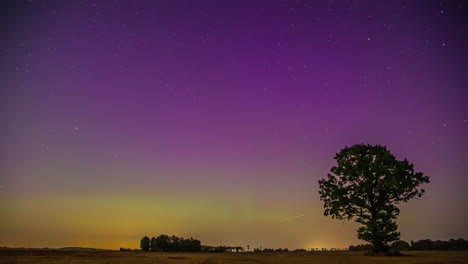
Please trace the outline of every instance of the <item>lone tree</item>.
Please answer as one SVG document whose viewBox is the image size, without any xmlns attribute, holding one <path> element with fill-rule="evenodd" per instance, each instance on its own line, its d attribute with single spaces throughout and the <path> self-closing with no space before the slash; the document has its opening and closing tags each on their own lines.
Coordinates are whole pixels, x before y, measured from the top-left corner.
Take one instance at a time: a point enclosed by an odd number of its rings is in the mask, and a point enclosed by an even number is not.
<svg viewBox="0 0 468 264">
<path fill-rule="evenodd" d="M 426 191 L 418 186 L 424 183 L 429 183 L 429 177 L 420 172 L 415 172 L 412 165 L 405 159 L 401 161 L 397 160 L 385 146 L 374 146 L 361 144 L 343 148 L 335 157 L 337 165 L 331 168 L 331 174 L 328 174 L 328 179 L 319 180 L 319 189 L 320 198 L 324 203 L 324 215 L 341 220 L 354 220 L 363 225 L 357 230 L 359 239 L 369 242 L 373 245 L 373 254 L 378 254 L 388 250 L 388 243 L 399 239 L 400 234 L 397 230 L 396 219 L 400 211 L 395 205 L 401 202 L 406 202 L 415 197 L 421 197 Z"/>
</svg>

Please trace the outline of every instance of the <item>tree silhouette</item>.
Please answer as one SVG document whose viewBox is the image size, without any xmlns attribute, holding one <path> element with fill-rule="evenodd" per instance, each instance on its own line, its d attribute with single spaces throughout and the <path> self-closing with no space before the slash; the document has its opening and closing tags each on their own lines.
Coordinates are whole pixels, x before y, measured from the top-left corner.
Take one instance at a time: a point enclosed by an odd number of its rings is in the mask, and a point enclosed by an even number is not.
<svg viewBox="0 0 468 264">
<path fill-rule="evenodd" d="M 201 245 L 201 241 L 191 237 L 188 239 L 180 238 L 176 236 L 161 235 L 157 237 L 152 237 L 151 240 L 145 236 L 141 241 L 141 247 L 143 251 L 147 251 L 152 250 L 150 251 L 165 252 L 197 252 L 201 251 L 202 246 Z"/>
<path fill-rule="evenodd" d="M 331 174 L 328 174 L 328 179 L 319 180 L 319 189 L 320 198 L 324 203 L 324 215 L 341 220 L 349 220 L 354 219 L 363 226 L 358 229 L 358 238 L 373 244 L 373 253 L 377 254 L 388 249 L 387 243 L 398 240 L 400 235 L 395 221 L 400 211 L 395 205 L 401 202 L 406 202 L 415 197 L 421 197 L 425 191 L 418 187 L 424 183 L 429 183 L 429 177 L 420 172 L 415 172 L 412 165 L 406 159 L 399 161 L 383 146 L 374 146 L 361 144 L 343 148 L 335 157 L 337 165 L 331 168 Z"/>
<path fill-rule="evenodd" d="M 150 251 L 157 251 L 157 247 L 156 238 L 154 237 L 152 237 L 150 241 Z"/>
<path fill-rule="evenodd" d="M 169 241 L 170 237 L 166 235 L 161 235 L 156 238 L 155 251 L 168 251 L 169 249 Z"/>
<path fill-rule="evenodd" d="M 150 241 L 149 237 L 146 236 L 142 238 L 140 243 L 140 247 L 142 250 L 143 251 L 149 251 L 150 249 Z"/>
</svg>

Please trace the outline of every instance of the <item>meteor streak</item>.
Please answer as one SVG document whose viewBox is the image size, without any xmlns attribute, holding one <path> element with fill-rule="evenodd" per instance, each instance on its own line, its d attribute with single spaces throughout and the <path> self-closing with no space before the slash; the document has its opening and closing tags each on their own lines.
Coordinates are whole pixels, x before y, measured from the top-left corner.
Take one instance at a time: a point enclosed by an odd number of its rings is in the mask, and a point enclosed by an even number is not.
<svg viewBox="0 0 468 264">
<path fill-rule="evenodd" d="M 294 216 L 287 218 L 283 219 L 283 221 L 287 221 L 293 219 L 303 217 L 305 216 L 305 214 L 302 214 Z"/>
</svg>

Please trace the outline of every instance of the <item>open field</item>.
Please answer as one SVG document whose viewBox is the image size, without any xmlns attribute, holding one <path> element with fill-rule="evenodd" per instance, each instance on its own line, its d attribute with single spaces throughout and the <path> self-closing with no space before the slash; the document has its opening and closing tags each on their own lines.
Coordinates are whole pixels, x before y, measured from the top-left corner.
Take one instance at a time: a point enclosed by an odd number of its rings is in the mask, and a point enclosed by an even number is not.
<svg viewBox="0 0 468 264">
<path fill-rule="evenodd" d="M 225 253 L 221 254 L 217 253 L 160 253 L 126 252 L 108 251 L 86 252 L 46 251 L 0 251 L 0 264 L 44 263 L 55 264 L 64 263 L 71 264 L 94 263 L 126 263 L 145 264 L 150 263 L 173 264 L 252 264 L 260 263 L 269 264 L 303 264 L 360 263 L 376 263 L 380 264 L 393 263 L 403 264 L 424 263 L 468 263 L 468 252 L 441 251 L 403 252 L 411 256 L 397 257 L 377 257 L 363 256 L 363 252 L 324 252 L 290 253 Z"/>
</svg>

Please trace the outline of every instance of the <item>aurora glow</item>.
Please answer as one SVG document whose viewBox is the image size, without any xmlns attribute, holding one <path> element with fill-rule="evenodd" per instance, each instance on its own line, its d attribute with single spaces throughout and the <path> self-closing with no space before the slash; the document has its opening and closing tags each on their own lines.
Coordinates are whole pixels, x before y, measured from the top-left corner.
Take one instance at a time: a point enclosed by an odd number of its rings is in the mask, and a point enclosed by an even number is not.
<svg viewBox="0 0 468 264">
<path fill-rule="evenodd" d="M 0 72 L 2 130 L 0 140 L 0 245 L 39 247 L 83 246 L 105 248 L 138 247 L 142 235 L 172 234 L 199 238 L 204 244 L 299 248 L 322 247 L 344 247 L 361 242 L 356 237 L 357 225 L 325 218 L 317 191 L 319 181 L 334 164 L 333 155 L 345 146 L 359 143 L 384 144 L 399 158 L 407 158 L 432 179 L 424 197 L 401 206 L 399 225 L 403 240 L 467 238 L 468 107 L 468 9 L 465 1 L 234 1 L 127 1 L 2 1 L 1 13 Z"/>
</svg>

